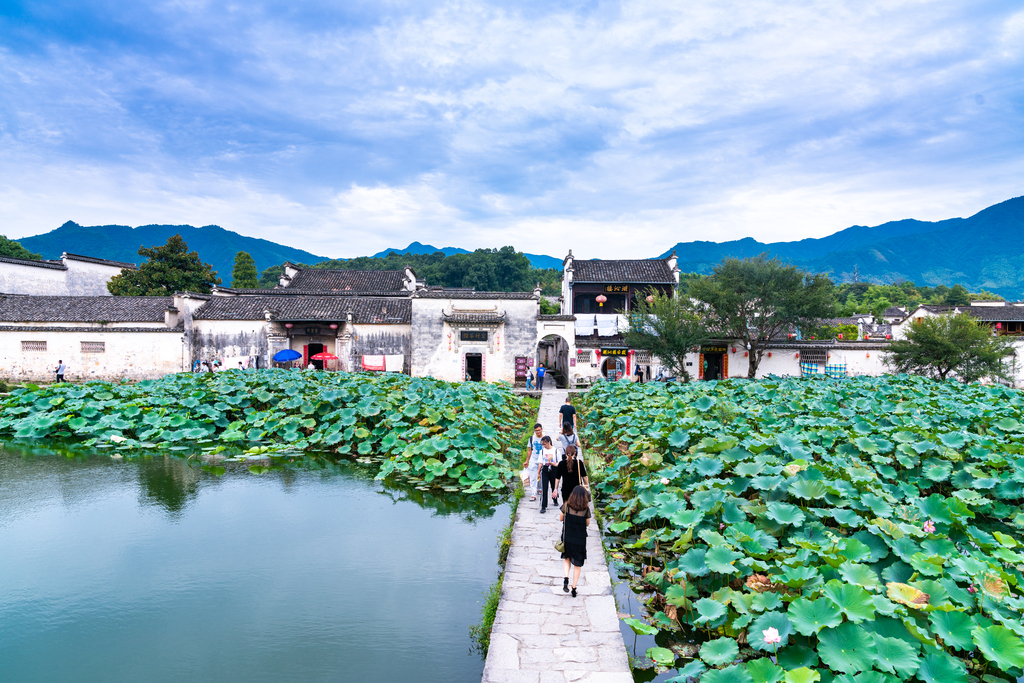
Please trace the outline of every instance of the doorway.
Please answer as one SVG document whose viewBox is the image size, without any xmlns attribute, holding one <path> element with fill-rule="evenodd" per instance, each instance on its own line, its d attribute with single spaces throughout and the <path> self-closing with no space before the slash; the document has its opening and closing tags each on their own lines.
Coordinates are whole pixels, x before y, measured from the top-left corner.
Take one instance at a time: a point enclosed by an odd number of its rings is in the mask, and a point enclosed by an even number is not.
<svg viewBox="0 0 1024 683">
<path fill-rule="evenodd" d="M 324 345 L 319 343 L 312 343 L 307 346 L 307 356 L 306 360 L 307 364 L 312 363 L 317 370 L 324 370 L 324 361 L 318 360 L 313 360 L 312 357 L 325 351 Z"/>
<path fill-rule="evenodd" d="M 482 381 L 483 369 L 483 361 L 482 354 L 478 353 L 466 353 L 466 381 L 472 381 L 477 382 Z"/>
<path fill-rule="evenodd" d="M 602 373 L 607 380 L 612 381 L 617 381 L 625 374 L 625 362 L 622 358 L 616 357 L 606 357 L 603 362 Z"/>
<path fill-rule="evenodd" d="M 719 380 L 723 378 L 723 353 L 709 353 L 705 352 L 703 356 L 704 360 L 703 377 L 704 380 Z"/>
</svg>

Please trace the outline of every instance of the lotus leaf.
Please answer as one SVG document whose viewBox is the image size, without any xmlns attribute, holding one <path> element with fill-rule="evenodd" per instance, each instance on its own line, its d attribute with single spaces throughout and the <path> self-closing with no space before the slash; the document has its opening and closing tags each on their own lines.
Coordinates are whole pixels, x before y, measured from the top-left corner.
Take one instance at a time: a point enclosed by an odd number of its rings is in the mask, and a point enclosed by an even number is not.
<svg viewBox="0 0 1024 683">
<path fill-rule="evenodd" d="M 748 661 L 746 664 L 746 669 L 752 680 L 752 683 L 777 683 L 783 679 L 786 673 L 784 669 L 773 663 L 771 659 L 764 658 Z"/>
<path fill-rule="evenodd" d="M 881 636 L 876 633 L 874 637 L 875 649 L 875 666 L 889 673 L 896 673 L 902 678 L 906 678 L 916 672 L 921 662 L 917 650 L 901 639 Z"/>
<path fill-rule="evenodd" d="M 827 583 L 823 591 L 823 595 L 834 603 L 849 620 L 854 623 L 874 619 L 875 608 L 872 596 L 869 592 L 859 586 L 844 584 L 832 579 Z"/>
<path fill-rule="evenodd" d="M 704 559 L 707 566 L 711 571 L 721 573 L 728 574 L 735 573 L 740 570 L 732 564 L 737 560 L 742 558 L 744 554 L 733 551 L 726 547 L 722 546 L 716 546 L 707 551 Z"/>
<path fill-rule="evenodd" d="M 968 678 L 966 669 L 961 661 L 944 653 L 933 652 L 924 657 L 917 672 L 917 676 L 926 683 L 967 683 Z"/>
<path fill-rule="evenodd" d="M 670 679 L 665 683 L 688 683 L 689 679 L 698 677 L 706 671 L 706 667 L 700 660 L 693 660 L 684 667 L 678 670 L 678 675 Z M 753 683 L 762 683 L 758 681 L 753 681 Z M 764 682 L 767 683 L 775 683 L 773 682 Z"/>
<path fill-rule="evenodd" d="M 842 622 L 842 614 L 834 602 L 826 599 L 809 600 L 801 597 L 791 603 L 788 610 L 789 618 L 796 630 L 803 635 L 808 636 L 817 634 L 822 628 L 834 628 Z"/>
<path fill-rule="evenodd" d="M 707 598 L 702 598 L 695 603 L 696 610 L 700 616 L 695 621 L 695 623 L 714 622 L 725 616 L 727 612 L 726 606 L 720 602 Z"/>
<path fill-rule="evenodd" d="M 739 653 L 739 649 L 735 640 L 730 638 L 720 638 L 718 639 L 705 642 L 700 648 L 699 655 L 704 662 L 712 666 L 719 666 L 727 664 L 735 660 Z"/>
<path fill-rule="evenodd" d="M 770 502 L 767 507 L 766 517 L 780 524 L 796 526 L 802 526 L 806 518 L 804 514 L 796 506 L 786 503 L 774 502 Z"/>
<path fill-rule="evenodd" d="M 831 669 L 844 673 L 852 674 L 869 669 L 872 665 L 875 657 L 875 641 L 865 629 L 853 623 L 847 622 L 834 629 L 827 629 L 818 634 L 819 642 L 818 652 L 821 658 Z"/>
<path fill-rule="evenodd" d="M 930 616 L 930 622 L 933 630 L 944 642 L 947 646 L 966 651 L 973 650 L 973 642 L 971 634 L 974 625 L 967 613 L 956 611 L 933 611 Z"/>
<path fill-rule="evenodd" d="M 786 672 L 785 677 L 786 683 L 815 683 L 821 679 L 820 674 L 816 671 L 812 670 L 807 667 L 800 667 Z"/>
<path fill-rule="evenodd" d="M 986 628 L 975 628 L 971 634 L 975 644 L 988 659 L 1004 669 L 1024 667 L 1024 644 L 1021 639 L 1010 630 L 1002 626 L 990 626 Z"/>
<path fill-rule="evenodd" d="M 893 601 L 913 608 L 920 609 L 928 605 L 929 601 L 929 595 L 918 589 L 904 583 L 890 582 L 886 584 L 888 598 Z"/>
</svg>

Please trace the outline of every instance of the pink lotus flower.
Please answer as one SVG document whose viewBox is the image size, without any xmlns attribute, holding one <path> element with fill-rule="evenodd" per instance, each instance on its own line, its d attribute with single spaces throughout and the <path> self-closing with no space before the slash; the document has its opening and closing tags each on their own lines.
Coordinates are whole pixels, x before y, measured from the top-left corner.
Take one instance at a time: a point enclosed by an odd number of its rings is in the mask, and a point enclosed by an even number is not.
<svg viewBox="0 0 1024 683">
<path fill-rule="evenodd" d="M 781 637 L 778 631 L 775 627 L 771 627 L 762 631 L 763 637 L 766 644 L 777 644 L 781 643 Z"/>
<path fill-rule="evenodd" d="M 973 585 L 972 585 L 967 588 L 968 592 L 973 594 L 977 592 L 977 588 Z"/>
<path fill-rule="evenodd" d="M 724 523 L 720 523 L 719 528 L 721 530 L 723 530 L 725 527 Z"/>
<path fill-rule="evenodd" d="M 670 480 L 667 478 L 662 478 L 661 481 L 662 484 L 667 486 L 668 485 L 670 484 Z"/>
<path fill-rule="evenodd" d="M 931 520 L 924 521 L 923 528 L 925 532 L 930 534 L 935 532 L 936 528 L 934 524 Z"/>
</svg>

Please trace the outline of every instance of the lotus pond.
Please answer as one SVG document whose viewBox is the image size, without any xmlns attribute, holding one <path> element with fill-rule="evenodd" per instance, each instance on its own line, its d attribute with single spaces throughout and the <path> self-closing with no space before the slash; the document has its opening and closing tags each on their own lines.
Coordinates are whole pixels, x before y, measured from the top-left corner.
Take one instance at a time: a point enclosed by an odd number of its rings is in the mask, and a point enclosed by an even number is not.
<svg viewBox="0 0 1024 683">
<path fill-rule="evenodd" d="M 1024 514 L 1024 396 L 1000 386 L 962 385 L 902 376 L 838 380 L 775 378 L 754 382 L 733 380 L 682 385 L 602 383 L 585 394 L 585 438 L 607 463 L 596 489 L 614 557 L 634 575 L 637 590 L 647 595 L 645 618 L 627 620 L 635 632 L 657 636 L 647 654 L 667 681 L 698 679 L 703 683 L 894 683 L 898 680 L 932 683 L 997 683 L 1021 677 L 1023 664 Z"/>
<path fill-rule="evenodd" d="M 225 462 L 223 475 L 204 470 L 194 461 L 158 452 L 118 460 L 105 453 L 43 451 L 7 444 L 0 452 L 0 680 L 22 683 L 175 681 L 218 682 L 414 681 L 479 683 L 484 661 L 471 648 L 469 626 L 479 621 L 481 604 L 498 568 L 495 540 L 508 518 L 509 504 L 497 494 L 445 492 L 375 481 L 379 466 L 308 455 L 280 462 L 257 475 L 243 462 Z"/>
<path fill-rule="evenodd" d="M 87 452 L 101 447 L 128 458 L 155 450 L 201 457 L 212 474 L 224 473 L 218 459 L 249 461 L 252 467 L 263 468 L 267 457 L 317 450 L 377 461 L 379 478 L 398 477 L 421 486 L 470 491 L 502 490 L 514 471 L 505 457 L 532 416 L 526 402 L 505 386 L 486 383 L 457 384 L 396 374 L 331 373 L 266 369 L 262 370 L 170 375 L 159 380 L 117 384 L 98 382 L 19 388 L 0 404 L 0 435 L 37 442 L 44 440 Z"/>
</svg>

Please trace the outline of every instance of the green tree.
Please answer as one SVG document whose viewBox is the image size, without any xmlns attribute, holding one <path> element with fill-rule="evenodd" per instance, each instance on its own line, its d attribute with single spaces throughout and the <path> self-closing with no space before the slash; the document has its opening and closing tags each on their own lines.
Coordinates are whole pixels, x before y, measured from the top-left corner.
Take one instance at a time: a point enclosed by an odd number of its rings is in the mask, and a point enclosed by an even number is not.
<svg viewBox="0 0 1024 683">
<path fill-rule="evenodd" d="M 711 337 L 703 317 L 693 308 L 690 298 L 668 295 L 652 290 L 647 297 L 638 297 L 628 317 L 628 328 L 624 335 L 624 342 L 630 347 L 649 351 L 671 369 L 676 377 L 682 377 L 684 382 L 690 382 L 690 376 L 686 368 L 686 355 Z"/>
<path fill-rule="evenodd" d="M 745 342 L 749 350 L 748 378 L 754 378 L 768 340 L 782 335 L 791 327 L 811 328 L 821 319 L 835 316 L 834 284 L 826 275 L 809 273 L 762 255 L 742 260 L 733 258 L 722 261 L 709 276 L 691 282 L 687 293 L 707 310 L 710 326 L 716 335 Z"/>
<path fill-rule="evenodd" d="M 558 315 L 561 311 L 560 307 L 557 303 L 553 302 L 542 296 L 539 302 L 540 314 L 545 315 Z"/>
<path fill-rule="evenodd" d="M 233 268 L 232 279 L 232 287 L 242 289 L 254 289 L 259 287 L 258 273 L 254 259 L 249 253 L 240 250 L 236 255 Z"/>
<path fill-rule="evenodd" d="M 136 270 L 125 269 L 108 283 L 108 290 L 115 296 L 168 296 L 177 291 L 188 291 L 202 293 L 210 293 L 212 286 L 222 283 L 210 265 L 202 262 L 197 252 L 190 252 L 181 235 L 176 234 L 169 238 L 165 245 L 150 248 L 140 247 L 138 254 L 149 259 Z"/>
<path fill-rule="evenodd" d="M 994 334 L 990 326 L 979 322 L 967 313 L 962 313 L 923 318 L 910 324 L 906 338 L 890 343 L 886 364 L 897 372 L 923 375 L 943 381 L 954 375 L 964 383 L 973 382 L 985 377 L 1005 378 L 1007 374 L 1006 357 L 1013 354 L 1012 339 Z"/>
<path fill-rule="evenodd" d="M 946 295 L 945 300 L 946 305 L 957 306 L 965 306 L 970 305 L 971 300 L 970 295 L 966 288 L 959 284 L 955 284 Z"/>
<path fill-rule="evenodd" d="M 262 271 L 258 283 L 258 287 L 264 289 L 272 289 L 279 285 L 280 278 L 284 273 L 284 267 L 282 263 L 281 265 L 270 266 Z"/>
<path fill-rule="evenodd" d="M 33 253 L 24 248 L 19 242 L 6 238 L 6 236 L 0 235 L 0 256 L 30 260 L 39 260 L 42 258 L 40 254 Z"/>
</svg>

